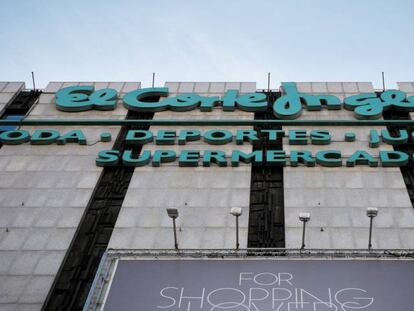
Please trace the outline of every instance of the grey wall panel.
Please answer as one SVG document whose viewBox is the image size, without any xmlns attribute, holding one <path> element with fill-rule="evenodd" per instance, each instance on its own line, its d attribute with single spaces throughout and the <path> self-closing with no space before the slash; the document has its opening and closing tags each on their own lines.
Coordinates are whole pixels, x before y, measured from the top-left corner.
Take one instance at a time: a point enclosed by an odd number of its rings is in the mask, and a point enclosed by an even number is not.
<svg viewBox="0 0 414 311">
<path fill-rule="evenodd" d="M 30 114 L 31 117 L 38 119 L 44 119 L 60 117 L 63 118 L 71 118 L 76 119 L 89 118 L 124 119 L 128 110 L 122 105 L 122 96 L 128 91 L 140 88 L 140 82 L 59 82 L 51 82 L 45 89 L 40 98 L 39 102 Z M 103 111 L 88 111 L 72 113 L 60 111 L 55 109 L 55 102 L 54 100 L 56 91 L 64 87 L 75 86 L 78 85 L 94 85 L 96 90 L 109 87 L 117 90 L 119 99 L 117 103 L 117 107 L 115 110 Z"/>
<path fill-rule="evenodd" d="M 308 248 L 367 248 L 369 221 L 366 215 L 366 207 L 375 207 L 379 208 L 379 215 L 374 219 L 373 240 L 373 248 L 414 248 L 414 229 L 407 224 L 414 223 L 414 212 L 399 168 L 391 168 L 358 166 L 354 168 L 342 167 L 337 168 L 317 167 L 288 167 L 284 168 L 285 194 L 285 212 L 286 248 L 298 248 L 301 244 L 302 224 L 297 217 L 300 212 L 310 212 L 311 216 L 306 235 L 306 244 Z M 333 141 L 330 145 L 322 146 L 314 146 L 310 145 L 302 146 L 289 145 L 285 138 L 284 143 L 284 150 L 304 149 L 314 151 L 328 149 L 336 149 L 341 151 L 345 157 L 350 155 L 359 148 L 368 151 L 372 154 L 378 155 L 379 150 L 393 150 L 392 146 L 381 144 L 379 148 L 368 148 L 368 134 L 371 127 L 356 127 L 349 128 L 343 127 L 325 128 L 321 126 L 313 127 L 296 127 L 284 127 L 285 130 L 294 129 L 329 129 L 333 135 Z M 313 93 L 329 93 L 343 98 L 358 93 L 375 91 L 370 83 L 360 82 L 309 82 L 297 83 L 298 91 Z M 304 111 L 302 119 L 355 119 L 352 111 L 340 110 Z M 356 142 L 344 142 L 343 133 L 351 130 L 357 134 Z"/>
<path fill-rule="evenodd" d="M 397 82 L 398 88 L 400 90 L 407 93 L 407 96 L 413 96 L 414 94 L 414 82 Z M 414 119 L 414 112 L 410 112 L 411 119 Z"/>
<path fill-rule="evenodd" d="M 71 242 L 102 170 L 95 165 L 95 159 L 99 150 L 112 148 L 113 142 L 105 143 L 99 142 L 100 132 L 110 132 L 114 141 L 119 131 L 119 127 L 69 127 L 57 126 L 52 128 L 62 133 L 75 129 L 82 129 L 88 140 L 88 147 L 74 144 L 60 145 L 36 146 L 25 144 L 17 146 L 3 146 L 0 150 L 0 207 L 1 211 L 0 224 L 0 259 L 1 263 L 0 278 L 0 311 L 9 308 L 40 310 Z M 52 82 L 48 85 L 28 118 L 38 119 L 42 118 L 46 119 L 55 118 L 61 119 L 76 118 L 115 118 L 124 119 L 127 111 L 119 100 L 117 109 L 113 111 L 89 111 L 78 113 L 61 112 L 55 109 L 55 92 L 64 87 L 81 83 Z M 81 84 L 94 84 L 97 89 L 110 86 L 117 89 L 122 97 L 123 92 L 140 87 L 140 83 L 98 83 L 89 82 Z M 35 128 L 25 127 L 23 129 L 31 131 Z"/>
<path fill-rule="evenodd" d="M 250 183 L 251 166 L 247 163 L 237 168 L 228 167 L 224 168 L 215 167 L 205 168 L 186 168 L 178 167 L 178 163 L 174 162 L 157 168 L 151 166 L 136 168 L 108 247 L 116 249 L 129 248 L 139 249 L 152 248 L 165 248 L 169 249 L 174 248 L 172 226 L 172 222 L 164 210 L 168 207 L 177 207 L 180 214 L 178 221 L 178 242 L 180 248 L 235 248 L 235 217 L 228 214 L 231 206 L 238 206 L 243 208 L 244 214 L 240 219 L 240 247 L 246 247 L 249 211 Z M 187 92 L 199 92 L 206 96 L 223 96 L 225 89 L 237 89 L 243 92 L 256 92 L 256 83 L 206 82 L 167 82 L 165 86 L 169 87 L 170 96 Z M 254 119 L 254 114 L 240 111 L 228 112 L 223 112 L 220 107 L 210 112 L 202 112 L 195 110 L 184 113 L 168 111 L 156 113 L 153 119 L 224 119 L 228 118 L 243 119 Z M 225 150 L 227 155 L 234 149 L 240 149 L 247 152 L 252 149 L 250 144 L 239 146 L 232 144 L 217 146 L 211 146 L 203 142 L 197 141 L 184 145 L 165 146 L 145 145 L 143 150 L 166 149 L 172 149 L 178 151 L 185 149 L 198 149 L 202 150 L 215 149 Z M 160 129 L 169 129 L 165 126 L 159 127 L 152 126 L 150 130 L 154 132 Z M 198 127 L 203 131 L 218 127 Z M 233 131 L 236 127 L 219 127 Z M 170 129 L 180 130 L 175 126 Z"/>
<path fill-rule="evenodd" d="M 399 90 L 406 92 L 410 96 L 414 94 L 414 82 L 397 82 L 397 83 Z"/>
<path fill-rule="evenodd" d="M 21 91 L 25 88 L 25 83 L 23 82 L 0 82 L 0 116 L 4 110 L 9 103 L 13 101 L 13 100 L 18 94 Z"/>
</svg>

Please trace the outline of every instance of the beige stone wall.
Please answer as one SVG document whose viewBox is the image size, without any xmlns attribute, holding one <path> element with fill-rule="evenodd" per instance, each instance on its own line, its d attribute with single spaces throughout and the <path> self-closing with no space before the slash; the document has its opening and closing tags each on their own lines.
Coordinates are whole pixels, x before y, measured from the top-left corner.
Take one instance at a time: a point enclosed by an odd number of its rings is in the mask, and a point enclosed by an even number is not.
<svg viewBox="0 0 414 311">
<path fill-rule="evenodd" d="M 334 248 L 357 249 L 368 248 L 368 237 L 369 219 L 366 215 L 366 207 L 375 207 L 379 208 L 379 215 L 374 219 L 373 240 L 373 248 L 389 248 L 393 249 L 414 247 L 414 212 L 399 168 L 392 168 L 357 166 L 353 168 L 343 167 L 332 168 L 324 167 L 305 167 L 285 167 L 284 173 L 285 217 L 286 248 L 298 248 L 301 244 L 302 223 L 298 219 L 299 212 L 311 212 L 311 221 L 307 224 L 306 244 L 307 248 Z M 344 157 L 349 157 L 354 151 L 361 149 L 377 156 L 380 150 L 393 150 L 392 146 L 381 143 L 379 148 L 369 148 L 368 143 L 369 129 L 380 127 L 338 127 L 308 126 L 304 127 L 292 126 L 283 129 L 328 129 L 333 136 L 331 144 L 324 146 L 314 146 L 310 145 L 302 146 L 288 145 L 287 139 L 284 140 L 284 149 L 288 151 L 301 149 L 314 151 L 332 149 L 340 150 Z M 331 94 L 342 98 L 359 93 L 375 91 L 370 83 L 345 82 L 341 83 L 329 82 L 305 82 L 297 83 L 298 91 L 315 94 Z M 305 111 L 301 119 L 354 119 L 353 112 L 343 109 L 339 110 Z M 353 131 L 357 136 L 355 142 L 344 142 L 344 133 L 348 131 Z"/>
<path fill-rule="evenodd" d="M 60 266 L 73 238 L 102 170 L 95 165 L 95 159 L 99 150 L 112 148 L 113 142 L 105 143 L 98 142 L 101 132 L 111 132 L 114 141 L 118 133 L 120 127 L 69 127 L 58 126 L 52 127 L 62 133 L 75 129 L 82 129 L 88 140 L 89 147 L 75 144 L 35 146 L 28 144 L 13 146 L 3 146 L 0 151 L 0 310 L 24 310 L 39 310 L 45 300 Z M 63 87 L 81 84 L 77 83 L 51 82 L 40 96 L 39 101 L 27 118 L 39 119 L 98 118 L 111 118 L 124 119 L 127 111 L 120 100 L 116 111 L 89 111 L 78 113 L 61 112 L 56 109 L 54 100 L 56 91 Z M 82 84 L 95 85 L 96 89 L 111 87 L 117 89 L 121 95 L 126 91 L 140 87 L 140 83 L 95 83 L 91 82 Z M 31 131 L 35 128 L 25 127 L 23 129 Z"/>
<path fill-rule="evenodd" d="M 177 221 L 179 248 L 235 248 L 235 218 L 229 214 L 231 206 L 243 207 L 243 214 L 240 218 L 240 247 L 247 247 L 247 235 L 249 212 L 250 182 L 251 167 L 248 163 L 236 168 L 228 167 L 224 168 L 213 165 L 209 167 L 188 168 L 178 167 L 178 161 L 153 168 L 149 166 L 136 168 L 117 222 L 110 241 L 109 248 L 120 249 L 124 248 L 143 249 L 150 248 L 163 249 L 170 249 L 174 247 L 172 226 L 172 220 L 167 216 L 166 207 L 176 207 L 179 211 L 180 215 Z M 196 82 L 167 82 L 165 86 L 169 88 L 171 97 L 181 93 L 195 92 L 203 96 L 221 96 L 229 89 L 237 89 L 242 93 L 256 92 L 256 83 Z M 219 107 L 210 112 L 202 112 L 195 110 L 184 113 L 169 111 L 155 113 L 154 120 L 169 119 L 254 119 L 254 113 L 249 113 L 238 110 L 231 112 L 225 112 Z M 234 148 L 248 152 L 252 149 L 250 143 L 241 146 L 234 144 L 212 146 L 200 141 L 194 141 L 184 145 L 163 146 L 151 144 L 145 145 L 143 150 L 170 149 L 178 152 L 185 149 L 206 150 L 213 149 L 224 150 L 228 156 Z M 227 129 L 234 132 L 237 127 L 213 127 L 203 126 L 196 128 L 203 132 L 214 128 Z M 160 129 L 174 129 L 178 131 L 180 127 L 153 126 L 149 129 L 155 133 Z M 185 127 L 189 129 L 195 127 Z"/>
</svg>

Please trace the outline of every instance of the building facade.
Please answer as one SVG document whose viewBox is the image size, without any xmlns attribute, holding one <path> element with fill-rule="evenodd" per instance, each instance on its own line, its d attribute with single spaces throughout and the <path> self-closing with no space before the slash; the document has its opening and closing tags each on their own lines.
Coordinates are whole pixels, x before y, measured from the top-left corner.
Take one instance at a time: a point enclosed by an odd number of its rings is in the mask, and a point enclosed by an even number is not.
<svg viewBox="0 0 414 311">
<path fill-rule="evenodd" d="M 112 303 L 113 277 L 117 268 L 115 263 L 124 260 L 158 262 L 161 257 L 171 259 L 222 259 L 255 260 L 264 257 L 268 260 L 323 259 L 330 262 L 344 256 L 367 260 L 403 259 L 408 264 L 414 244 L 414 175 L 411 148 L 412 142 L 410 125 L 381 123 L 349 125 L 337 121 L 356 121 L 353 109 L 327 109 L 324 100 L 320 109 L 306 109 L 294 119 L 310 123 L 278 123 L 271 105 L 287 93 L 283 86 L 276 90 L 257 90 L 255 82 L 167 82 L 168 96 L 152 95 L 145 99 L 147 105 L 193 93 L 203 97 L 225 98 L 230 90 L 245 98 L 252 94 L 263 94 L 267 107 L 255 110 L 247 104 L 225 109 L 218 103 L 204 109 L 130 109 L 124 103 L 125 95 L 142 88 L 140 82 L 52 82 L 42 91 L 26 90 L 23 82 L 0 83 L 0 120 L 17 121 L 13 124 L 0 123 L 3 140 L 0 150 L 0 310 L 117 310 L 105 303 Z M 67 111 L 57 106 L 60 91 L 72 86 L 93 86 L 95 91 L 109 88 L 116 91 L 116 105 L 111 109 L 82 109 Z M 342 102 L 353 95 L 372 93 L 378 96 L 382 93 L 366 82 L 296 82 L 296 91 L 307 96 L 332 95 Z M 127 165 L 120 160 L 112 165 L 99 163 L 99 155 L 102 150 L 131 151 L 134 160 L 150 151 L 153 162 L 142 165 Z M 313 164 L 300 157 L 297 164 L 292 164 L 291 153 L 305 150 L 315 157 L 319 151 L 340 151 L 343 166 Z M 266 153 L 270 150 L 286 151 L 286 163 L 278 165 L 243 156 L 258 152 Z M 223 151 L 228 164 L 224 167 L 217 158 L 203 165 L 203 158 L 187 154 L 182 162 L 178 157 L 188 151 Z M 381 151 L 406 152 L 411 158 L 404 164 L 388 165 L 378 157 Z M 411 120 L 411 109 L 385 109 L 378 120 Z M 172 222 L 166 212 L 166 208 L 176 208 L 179 212 L 176 231 L 179 251 L 174 249 Z M 378 209 L 378 215 L 373 219 L 372 250 L 367 251 L 370 223 L 365 211 L 369 207 Z M 350 310 L 352 305 L 342 304 L 342 308 L 325 305 L 296 307 L 288 310 Z M 151 133 L 156 137 L 145 143 L 135 143 L 127 137 L 133 131 Z M 238 226 L 240 250 L 235 250 L 236 222 L 229 210 L 239 206 L 242 210 Z M 402 102 L 410 104 L 409 96 L 414 95 L 414 82 L 398 83 L 399 90 L 408 96 Z M 196 309 L 185 303 L 153 309 L 182 310 L 214 310 L 212 306 Z M 393 143 L 383 138 L 385 129 L 394 139 L 403 135 L 395 129 L 408 131 L 408 140 Z M 350 168 L 345 162 L 361 151 L 365 151 L 378 163 L 371 165 L 371 160 L 360 156 Z M 299 213 L 310 213 L 310 220 L 306 223 L 305 248 L 301 250 L 304 224 L 298 219 Z M 226 307 L 231 310 L 266 310 L 251 304 Z M 329 142 L 317 143 L 322 131 L 329 131 Z M 180 132 L 193 130 L 193 139 L 184 136 L 180 144 Z M 257 131 L 257 139 L 241 135 L 242 131 Z M 60 136 L 44 144 L 52 130 L 57 131 Z M 34 141 L 35 130 L 50 131 Z M 154 165 L 155 152 L 161 152 L 160 165 Z M 242 154 L 236 164 L 231 164 L 235 151 Z M 225 144 L 223 136 L 228 132 L 232 133 L 230 141 Z M 315 141 L 311 141 L 311 131 L 319 131 Z M 372 131 L 379 133 L 379 142 L 375 143 Z M 366 310 L 383 310 L 367 304 Z M 272 141 L 264 132 L 277 134 Z M 162 131 L 176 131 L 176 135 L 169 136 Z M 206 133 L 211 134 L 213 142 L 205 140 Z M 13 131 L 24 138 L 18 140 L 12 135 Z M 146 310 L 130 304 L 131 310 Z M 85 139 L 71 131 L 80 130 Z M 23 130 L 32 136 L 26 139 Z M 141 120 L 162 122 L 146 123 Z"/>
</svg>

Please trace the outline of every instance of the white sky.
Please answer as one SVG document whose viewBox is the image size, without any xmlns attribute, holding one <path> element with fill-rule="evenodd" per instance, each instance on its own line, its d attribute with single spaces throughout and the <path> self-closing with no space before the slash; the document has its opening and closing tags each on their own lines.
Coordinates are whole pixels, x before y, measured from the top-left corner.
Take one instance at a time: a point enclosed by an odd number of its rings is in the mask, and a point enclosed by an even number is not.
<svg viewBox="0 0 414 311">
<path fill-rule="evenodd" d="M 256 1 L 236 0 L 172 0 L 134 1 L 38 0 L 3 0 L 0 4 L 0 81 L 26 81 L 27 87 L 32 87 L 30 71 L 35 71 L 37 87 L 45 87 L 48 81 L 142 81 L 145 88 L 151 86 L 152 72 L 156 72 L 156 83 L 159 87 L 166 81 L 256 81 L 259 89 L 267 87 L 267 72 L 272 72 L 272 88 L 278 87 L 281 81 L 372 81 L 377 88 L 381 87 L 381 70 L 386 72 L 387 87 L 392 88 L 397 81 L 414 81 L 414 0 L 346 0 L 342 1 L 322 0 Z"/>
</svg>

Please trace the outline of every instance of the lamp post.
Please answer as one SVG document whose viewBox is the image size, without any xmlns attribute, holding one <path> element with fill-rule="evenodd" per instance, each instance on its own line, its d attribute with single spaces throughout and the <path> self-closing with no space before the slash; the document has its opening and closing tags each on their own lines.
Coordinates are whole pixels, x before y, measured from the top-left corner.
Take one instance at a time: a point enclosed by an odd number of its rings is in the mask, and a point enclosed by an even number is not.
<svg viewBox="0 0 414 311">
<path fill-rule="evenodd" d="M 373 219 L 374 218 L 378 215 L 378 209 L 373 207 L 368 207 L 366 211 L 367 217 L 371 218 L 370 219 L 369 237 L 368 246 L 368 250 L 371 250 L 372 248 L 372 242 L 371 244 L 372 239 L 372 235 Z"/>
<path fill-rule="evenodd" d="M 236 217 L 236 250 L 240 249 L 239 248 L 239 223 L 238 219 L 242 214 L 242 208 L 238 207 L 234 207 L 230 209 L 230 214 Z"/>
<path fill-rule="evenodd" d="M 300 213 L 299 216 L 299 220 L 303 222 L 302 240 L 301 250 L 305 248 L 305 234 L 306 224 L 310 219 L 310 213 Z"/>
<path fill-rule="evenodd" d="M 176 250 L 178 250 L 177 234 L 176 231 L 176 218 L 178 218 L 179 214 L 178 215 L 178 210 L 175 208 L 167 208 L 166 210 L 169 217 L 172 218 L 173 222 L 174 241 L 174 245 Z"/>
</svg>

